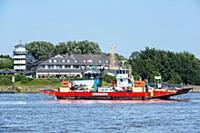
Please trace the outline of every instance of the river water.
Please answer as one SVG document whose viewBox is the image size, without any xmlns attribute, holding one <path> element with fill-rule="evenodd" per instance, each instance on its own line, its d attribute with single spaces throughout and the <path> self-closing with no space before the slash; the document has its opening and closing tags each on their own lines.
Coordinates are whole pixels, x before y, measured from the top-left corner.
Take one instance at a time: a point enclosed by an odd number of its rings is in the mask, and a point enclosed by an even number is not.
<svg viewBox="0 0 200 133">
<path fill-rule="evenodd" d="M 179 100 L 141 100 L 114 101 L 76 100 L 78 101 L 62 100 L 57 100 L 52 96 L 45 95 L 39 93 L 35 94 L 0 94 L 0 133 L 13 133 L 17 132 L 24 133 L 81 133 L 79 132 L 87 133 L 125 133 L 148 132 L 157 133 L 164 132 L 175 133 L 179 132 L 184 133 L 200 133 L 200 93 L 190 93 L 180 96 L 174 97 Z"/>
</svg>

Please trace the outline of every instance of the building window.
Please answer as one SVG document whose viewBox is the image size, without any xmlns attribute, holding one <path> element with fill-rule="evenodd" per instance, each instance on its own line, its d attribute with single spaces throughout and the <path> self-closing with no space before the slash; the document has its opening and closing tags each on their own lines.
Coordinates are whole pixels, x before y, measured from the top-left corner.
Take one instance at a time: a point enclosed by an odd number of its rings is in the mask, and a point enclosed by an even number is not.
<svg viewBox="0 0 200 133">
<path fill-rule="evenodd" d="M 108 63 L 108 60 L 106 60 L 106 63 Z"/>
<path fill-rule="evenodd" d="M 84 63 L 86 63 L 86 60 L 83 60 Z"/>
<path fill-rule="evenodd" d="M 101 63 L 101 60 L 99 60 L 99 63 Z"/>
<path fill-rule="evenodd" d="M 55 67 L 52 65 L 48 65 L 48 69 L 53 69 Z"/>
<path fill-rule="evenodd" d="M 73 61 L 76 63 L 77 63 L 77 60 Z"/>
<path fill-rule="evenodd" d="M 83 69 L 87 68 L 85 66 L 81 66 L 82 70 Z"/>
<path fill-rule="evenodd" d="M 70 65 L 65 65 L 65 69 L 70 69 Z"/>
<path fill-rule="evenodd" d="M 100 69 L 103 67 L 101 65 L 97 65 L 97 68 Z"/>
<path fill-rule="evenodd" d="M 53 62 L 51 61 L 53 60 L 49 60 L 49 63 Z"/>
<path fill-rule="evenodd" d="M 56 69 L 62 69 L 62 65 L 56 65 Z"/>
<path fill-rule="evenodd" d="M 65 63 L 65 60 L 62 60 L 62 63 Z"/>
<path fill-rule="evenodd" d="M 53 69 L 55 67 L 52 65 L 48 65 L 48 69 Z"/>
<path fill-rule="evenodd" d="M 71 60 L 67 60 L 68 64 L 70 61 Z"/>
<path fill-rule="evenodd" d="M 45 65 L 42 65 L 38 67 L 41 69 L 45 69 Z"/>
<path fill-rule="evenodd" d="M 54 59 L 54 63 L 58 62 L 56 61 L 58 60 Z"/>
<path fill-rule="evenodd" d="M 79 66 L 77 65 L 73 65 L 74 70 L 75 69 L 79 69 Z"/>
</svg>

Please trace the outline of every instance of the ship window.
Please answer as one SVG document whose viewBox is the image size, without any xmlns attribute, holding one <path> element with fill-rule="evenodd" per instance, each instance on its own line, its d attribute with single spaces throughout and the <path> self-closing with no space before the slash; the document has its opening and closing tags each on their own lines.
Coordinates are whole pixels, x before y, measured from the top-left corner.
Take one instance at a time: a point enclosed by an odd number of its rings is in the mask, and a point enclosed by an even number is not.
<svg viewBox="0 0 200 133">
<path fill-rule="evenodd" d="M 116 73 L 119 74 L 119 70 L 117 70 Z"/>
</svg>

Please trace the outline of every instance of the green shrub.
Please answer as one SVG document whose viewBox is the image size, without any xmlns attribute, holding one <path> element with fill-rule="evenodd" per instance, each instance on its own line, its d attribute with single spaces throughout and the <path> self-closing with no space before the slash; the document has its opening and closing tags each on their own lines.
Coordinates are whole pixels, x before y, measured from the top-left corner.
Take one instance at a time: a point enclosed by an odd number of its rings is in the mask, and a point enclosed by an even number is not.
<svg viewBox="0 0 200 133">
<path fill-rule="evenodd" d="M 27 77 L 24 75 L 18 74 L 20 75 L 15 75 L 15 80 L 16 82 L 21 81 L 26 79 Z"/>
<path fill-rule="evenodd" d="M 103 80 L 109 83 L 114 80 L 116 80 L 116 77 L 115 76 L 111 76 L 111 75 L 106 74 L 103 76 Z"/>
<path fill-rule="evenodd" d="M 12 85 L 12 77 L 9 75 L 1 75 L 0 78 L 0 85 Z"/>
</svg>

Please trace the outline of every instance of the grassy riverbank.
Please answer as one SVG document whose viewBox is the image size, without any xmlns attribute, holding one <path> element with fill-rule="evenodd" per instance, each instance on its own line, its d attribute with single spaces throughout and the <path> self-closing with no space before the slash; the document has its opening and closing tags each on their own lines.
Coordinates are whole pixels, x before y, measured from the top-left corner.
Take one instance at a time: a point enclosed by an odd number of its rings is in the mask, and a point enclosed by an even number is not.
<svg viewBox="0 0 200 133">
<path fill-rule="evenodd" d="M 0 85 L 0 92 L 7 91 L 15 91 L 19 93 L 35 93 L 40 92 L 40 89 L 55 89 L 59 87 L 61 82 L 61 80 L 57 79 L 33 79 L 29 81 L 19 81 L 15 83 L 15 88 L 12 87 L 12 85 Z M 109 86 L 108 82 L 104 81 L 102 82 L 103 86 Z"/>
<path fill-rule="evenodd" d="M 60 80 L 54 79 L 32 79 L 32 80 L 24 82 L 25 81 L 19 81 L 15 83 L 15 88 L 12 87 L 12 85 L 0 85 L 0 91 L 15 91 L 21 93 L 19 92 L 23 93 L 27 93 L 40 92 L 38 91 L 42 88 L 54 89 L 59 87 L 60 85 Z"/>
</svg>

